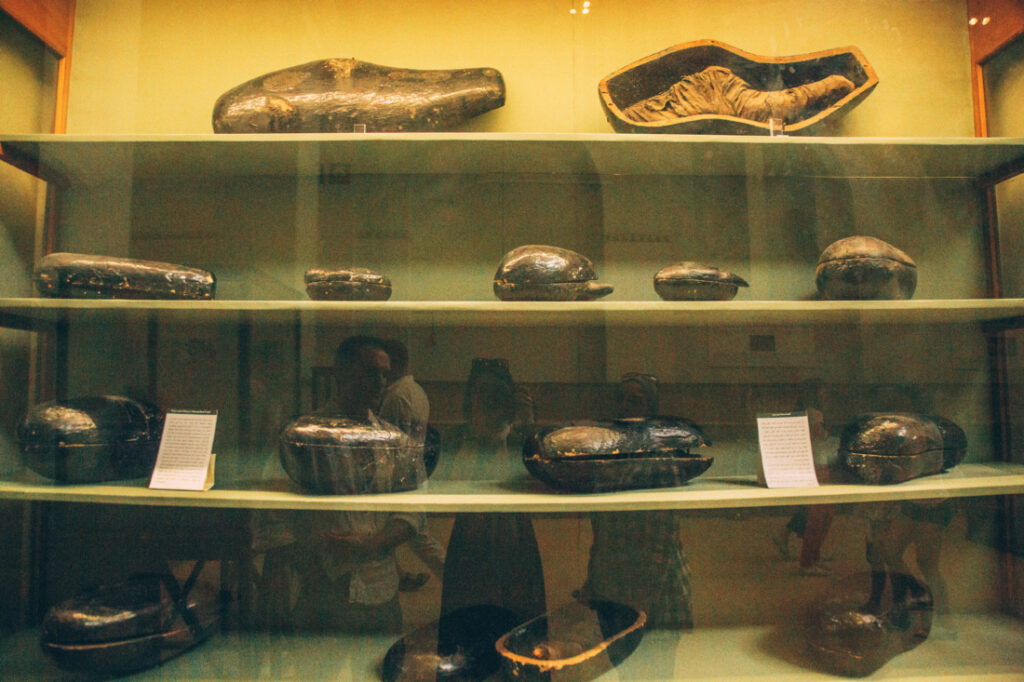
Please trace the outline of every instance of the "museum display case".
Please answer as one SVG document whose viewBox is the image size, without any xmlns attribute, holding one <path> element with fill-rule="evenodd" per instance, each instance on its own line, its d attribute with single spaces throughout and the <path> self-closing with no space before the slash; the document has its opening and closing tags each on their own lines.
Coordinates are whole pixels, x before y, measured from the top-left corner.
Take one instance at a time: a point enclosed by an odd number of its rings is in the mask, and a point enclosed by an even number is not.
<svg viewBox="0 0 1024 682">
<path fill-rule="evenodd" d="M 0 227 L 9 243 L 0 292 L 0 524 L 9 538 L 0 571 L 10 586 L 0 617 L 0 670 L 13 679 L 83 679 L 115 673 L 138 679 L 709 679 L 1019 679 L 1024 673 L 1024 346 L 1024 285 L 1019 274 L 1024 213 L 1024 125 L 1014 104 L 1024 87 L 1024 56 L 1017 40 L 988 62 L 988 137 L 973 137 L 970 2 L 836 3 L 530 1 L 502 9 L 457 2 L 407 6 L 270 2 L 243 12 L 229 3 L 77 0 L 66 134 L 46 134 L 19 119 L 0 117 Z M 795 135 L 777 127 L 738 134 L 614 133 L 597 92 L 601 79 L 671 46 L 714 38 L 777 62 L 855 44 L 878 81 L 847 110 Z M 408 69 L 482 69 L 503 76 L 504 104 L 441 132 L 216 133 L 211 121 L 218 96 L 263 74 L 343 56 Z M 125 450 L 93 435 L 132 432 L 118 408 L 145 405 L 147 424 L 172 411 L 216 412 L 214 486 L 205 490 L 156 489 L 111 464 Z M 768 487 L 759 446 L 759 416 L 805 414 L 818 486 Z M 815 279 L 830 245 L 853 235 L 873 236 L 829 277 L 899 277 L 898 287 L 854 288 L 830 301 Z M 45 256 L 53 253 L 100 255 L 57 297 Z M 429 422 L 390 407 L 406 366 L 429 400 Z M 868 413 L 883 414 L 890 451 L 866 448 Z M 204 296 L 180 296 L 179 274 L 203 273 Z M 148 297 L 130 279 L 142 270 L 164 288 Z M 886 476 L 862 473 L 883 455 Z M 329 275 L 327 295 L 306 286 Z M 0 57 L 25 49 L 0 40 Z"/>
</svg>

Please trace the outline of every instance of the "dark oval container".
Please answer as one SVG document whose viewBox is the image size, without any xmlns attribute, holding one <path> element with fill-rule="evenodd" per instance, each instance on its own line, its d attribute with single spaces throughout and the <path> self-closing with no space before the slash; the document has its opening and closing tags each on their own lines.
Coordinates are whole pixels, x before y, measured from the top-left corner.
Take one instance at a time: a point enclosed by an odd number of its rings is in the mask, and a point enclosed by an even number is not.
<svg viewBox="0 0 1024 682">
<path fill-rule="evenodd" d="M 839 460 L 846 470 L 862 482 L 873 484 L 890 484 L 938 473 L 962 460 L 966 447 L 966 437 L 961 428 L 949 420 L 911 413 L 871 413 L 856 417 L 843 428 L 840 439 Z"/>
<path fill-rule="evenodd" d="M 574 424 L 542 430 L 527 440 L 523 450 L 523 462 L 530 474 L 552 487 L 561 490 L 586 493 L 633 489 L 671 487 L 682 485 L 706 471 L 714 461 L 712 457 L 691 454 L 690 449 L 710 446 L 710 441 L 697 426 L 688 420 L 671 417 L 658 417 L 649 419 L 626 419 L 585 424 Z"/>
<path fill-rule="evenodd" d="M 421 448 L 415 446 L 401 430 L 383 421 L 358 420 L 349 418 L 314 415 L 299 417 L 286 424 L 279 438 L 279 456 L 283 467 L 291 479 L 305 491 L 320 494 L 347 495 L 385 493 L 418 488 L 426 478 Z"/>
<path fill-rule="evenodd" d="M 513 611 L 496 606 L 480 604 L 455 610 L 436 621 L 418 628 L 403 637 L 388 650 L 382 663 L 382 677 L 385 682 L 424 682 L 438 680 L 449 682 L 478 682 L 488 678 L 500 669 L 501 663 L 496 647 L 496 641 L 523 621 Z"/>
<path fill-rule="evenodd" d="M 808 611 L 804 625 L 804 636 L 813 665 L 831 674 L 849 677 L 865 677 L 877 671 L 898 655 L 915 648 L 926 640 L 930 633 L 933 615 L 933 600 L 929 589 L 910 574 L 897 573 L 888 575 L 895 595 L 870 610 L 865 607 L 866 590 L 850 589 L 841 582 L 822 603 Z M 870 582 L 868 575 L 857 575 L 866 584 Z"/>
<path fill-rule="evenodd" d="M 667 266 L 659 271 L 654 278 L 654 287 L 657 294 L 664 300 L 724 301 L 733 299 L 736 295 L 739 287 L 749 287 L 748 283 L 741 277 L 713 266 L 693 262 L 685 261 Z"/>
<path fill-rule="evenodd" d="M 388 300 L 393 292 L 390 280 L 385 276 L 365 268 L 352 267 L 332 269 L 314 268 L 307 270 L 304 277 L 308 296 L 312 300 L 359 301 L 381 301 Z"/>
<path fill-rule="evenodd" d="M 882 240 L 868 236 L 851 236 L 832 243 L 821 253 L 816 272 L 816 286 L 821 296 L 826 299 L 841 300 L 900 300 L 909 299 L 913 296 L 917 282 L 917 268 L 915 263 L 905 252 Z"/>
<path fill-rule="evenodd" d="M 572 603 L 522 624 L 501 637 L 496 644 L 507 679 L 546 682 L 550 680 L 570 679 L 579 682 L 593 679 L 618 665 L 635 651 L 643 637 L 646 623 L 646 613 L 629 606 L 609 601 L 589 601 Z"/>
<path fill-rule="evenodd" d="M 407 132 L 443 130 L 455 127 L 474 117 L 505 105 L 505 86 L 501 73 L 493 68 L 472 68 L 441 70 L 420 70 L 379 65 L 352 58 L 318 60 L 264 74 L 230 89 L 217 99 L 211 118 L 215 133 L 352 133 L 355 125 L 365 125 L 365 132 Z"/>
<path fill-rule="evenodd" d="M 199 644 L 212 633 L 219 619 L 219 606 L 211 592 L 195 587 L 182 594 L 174 577 L 169 575 L 147 574 L 81 594 L 52 607 L 45 616 L 41 636 L 41 648 L 57 665 L 69 671 L 108 675 L 130 673 L 154 666 Z"/>
<path fill-rule="evenodd" d="M 553 246 L 541 245 L 525 245 L 516 248 L 504 255 L 495 273 L 493 287 L 495 295 L 501 300 L 564 301 L 592 300 L 611 294 L 613 286 L 596 282 L 597 276 L 592 262 L 586 257 L 574 251 Z"/>
<path fill-rule="evenodd" d="M 44 256 L 37 264 L 33 275 L 37 289 L 42 296 L 61 298 L 142 299 L 164 299 L 207 300 L 215 297 L 216 279 L 213 273 L 201 269 L 155 261 L 61 252 Z"/>
<path fill-rule="evenodd" d="M 24 464 L 37 473 L 61 483 L 88 483 L 141 477 L 151 474 L 162 434 L 164 413 L 154 406 L 120 396 L 89 396 L 61 402 L 42 403 L 31 409 L 18 428 L 18 439 Z"/>
</svg>

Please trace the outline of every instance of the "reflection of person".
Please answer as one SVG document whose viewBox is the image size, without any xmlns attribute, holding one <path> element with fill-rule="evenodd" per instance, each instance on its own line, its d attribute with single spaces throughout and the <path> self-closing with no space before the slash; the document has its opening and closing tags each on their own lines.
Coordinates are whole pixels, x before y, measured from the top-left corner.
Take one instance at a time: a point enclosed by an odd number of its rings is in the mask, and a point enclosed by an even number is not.
<svg viewBox="0 0 1024 682">
<path fill-rule="evenodd" d="M 438 464 L 437 478 L 456 480 L 507 480 L 522 474 L 521 449 L 526 436 L 533 425 L 533 401 L 528 391 L 514 382 L 506 360 L 502 358 L 475 358 L 472 364 L 463 400 L 464 423 L 446 440 L 451 444 Z"/>
<path fill-rule="evenodd" d="M 835 514 L 834 505 L 820 504 L 799 508 L 780 532 L 771 537 L 784 558 L 789 558 L 789 546 L 790 534 L 801 538 L 801 550 L 799 560 L 799 573 L 808 576 L 827 576 L 832 572 L 826 563 L 830 559 L 822 556 L 822 551 Z M 824 424 L 824 417 L 820 407 L 822 403 L 822 387 L 818 381 L 807 381 L 801 387 L 801 397 L 797 406 L 798 410 L 806 411 L 807 415 L 816 475 L 819 483 L 829 483 L 835 447 Z"/>
<path fill-rule="evenodd" d="M 543 614 L 546 600 L 540 555 L 530 516 L 525 514 L 497 513 L 465 513 L 456 516 L 447 550 L 443 578 L 441 615 L 466 606 L 488 604 L 510 609 L 525 620 Z M 532 424 L 532 412 L 527 416 L 527 408 L 533 408 L 524 391 L 517 390 L 505 359 L 478 359 L 473 360 L 465 395 L 464 414 L 466 421 L 459 438 L 453 440 L 453 450 L 442 455 L 436 476 L 466 480 L 504 480 L 521 472 L 521 445 L 514 442 L 517 411 Z"/>
<path fill-rule="evenodd" d="M 865 608 L 868 612 L 879 613 L 887 581 L 892 582 L 893 598 L 899 600 L 899 577 L 911 572 L 904 557 L 907 551 L 913 544 L 916 562 L 925 583 L 931 592 L 937 614 L 947 613 L 949 609 L 946 581 L 940 570 L 940 563 L 944 530 L 952 524 L 955 511 L 953 500 L 948 499 L 925 499 L 860 505 L 859 512 L 869 520 L 869 531 L 866 546 L 866 557 L 871 568 L 871 593 Z M 917 413 L 925 412 L 921 395 L 912 387 L 881 386 L 873 390 L 870 399 L 871 408 L 879 411 Z"/>
<path fill-rule="evenodd" d="M 388 384 L 383 394 L 379 412 L 382 418 L 397 426 L 410 436 L 417 445 L 422 447 L 425 440 L 430 410 L 429 401 L 425 392 L 409 371 L 409 363 L 408 352 L 404 344 L 397 340 L 387 340 L 384 346 L 390 360 L 391 366 Z"/>
<path fill-rule="evenodd" d="M 693 628 L 690 573 L 680 534 L 681 513 L 672 510 L 624 513 L 596 513 L 591 516 L 593 539 L 588 566 L 588 577 L 580 593 L 582 598 L 616 601 L 646 611 L 648 627 L 667 628 Z M 657 416 L 659 409 L 658 379 L 652 375 L 631 373 L 624 375 L 616 388 L 616 411 L 619 418 L 644 419 Z"/>
<path fill-rule="evenodd" d="M 407 347 L 401 341 L 391 339 L 384 342 L 391 366 L 388 383 L 382 398 L 379 411 L 381 418 L 404 431 L 421 453 L 416 462 L 421 461 L 429 421 L 430 405 L 427 395 L 409 371 L 409 360 Z M 442 575 L 444 556 L 444 548 L 423 529 L 415 533 L 409 540 L 409 547 L 435 575 Z M 421 588 L 429 578 L 428 574 L 422 573 L 413 574 L 402 571 L 400 583 L 402 591 L 410 591 Z M 426 474 L 424 470 L 420 480 L 422 484 Z"/>
<path fill-rule="evenodd" d="M 315 513 L 262 514 L 255 516 L 254 549 L 266 551 L 261 582 L 261 616 L 265 625 L 277 629 L 303 628 L 360 631 L 400 632 L 401 614 L 398 597 L 399 576 L 393 550 L 422 528 L 423 515 L 360 511 Z M 352 418 L 383 426 L 374 412 L 380 400 L 391 364 L 380 340 L 362 336 L 345 339 L 336 351 L 338 394 L 322 411 L 326 415 Z M 390 449 L 373 453 L 375 463 L 361 487 L 368 492 L 388 492 L 393 488 L 396 469 Z"/>
</svg>

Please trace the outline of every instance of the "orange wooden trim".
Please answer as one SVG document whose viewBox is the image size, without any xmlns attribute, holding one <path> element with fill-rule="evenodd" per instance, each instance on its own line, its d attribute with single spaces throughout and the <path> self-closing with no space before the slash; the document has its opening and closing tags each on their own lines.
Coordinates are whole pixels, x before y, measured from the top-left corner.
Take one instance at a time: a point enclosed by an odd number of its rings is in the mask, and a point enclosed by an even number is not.
<svg viewBox="0 0 1024 682">
<path fill-rule="evenodd" d="M 65 56 L 70 50 L 71 23 L 73 22 L 75 0 L 48 0 L 44 2 L 37 0 L 0 0 L 0 8 L 37 37 L 58 55 Z"/>
<path fill-rule="evenodd" d="M 984 70 L 982 64 L 974 63 L 971 70 L 972 80 L 972 94 L 974 113 L 974 125 L 976 137 L 988 137 L 987 104 L 987 99 L 984 80 Z"/>
</svg>

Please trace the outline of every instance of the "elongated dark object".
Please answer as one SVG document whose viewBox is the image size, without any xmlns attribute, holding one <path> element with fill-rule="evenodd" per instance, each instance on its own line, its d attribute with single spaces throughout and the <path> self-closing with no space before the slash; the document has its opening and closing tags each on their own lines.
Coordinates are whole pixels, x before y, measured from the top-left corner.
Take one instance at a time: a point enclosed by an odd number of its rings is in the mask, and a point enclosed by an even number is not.
<svg viewBox="0 0 1024 682">
<path fill-rule="evenodd" d="M 500 72 L 492 68 L 477 68 L 446 70 L 418 70 L 377 65 L 352 58 L 339 58 L 314 61 L 266 74 L 246 82 L 226 92 L 218 98 L 213 111 L 213 129 L 218 133 L 352 132 L 355 125 L 366 125 L 365 132 L 407 132 L 445 130 L 455 127 L 471 118 L 502 106 L 505 100 L 505 86 Z"/>
<path fill-rule="evenodd" d="M 701 474 L 711 466 L 714 458 L 690 453 L 690 448 L 706 447 L 710 442 L 697 425 L 687 420 L 673 417 L 657 417 L 649 419 L 628 419 L 564 426 L 538 432 L 524 444 L 523 463 L 532 475 L 555 488 L 577 492 L 590 492 L 678 486 Z"/>
<path fill-rule="evenodd" d="M 216 279 L 212 273 L 201 269 L 154 261 L 73 253 L 59 252 L 47 255 L 37 263 L 34 275 L 37 290 L 44 296 L 59 298 L 163 299 L 207 300 L 214 298 Z"/>
</svg>

